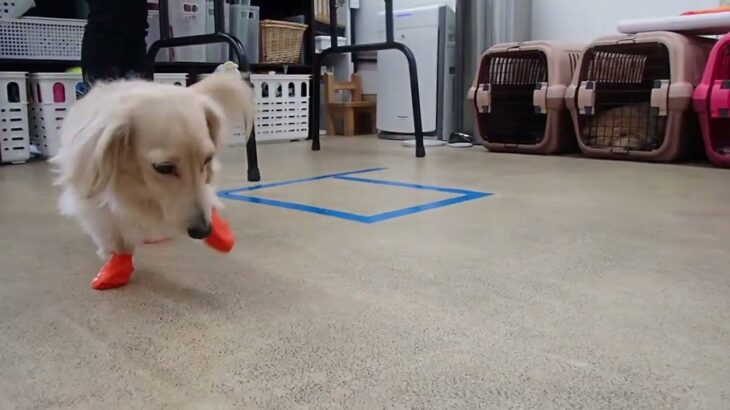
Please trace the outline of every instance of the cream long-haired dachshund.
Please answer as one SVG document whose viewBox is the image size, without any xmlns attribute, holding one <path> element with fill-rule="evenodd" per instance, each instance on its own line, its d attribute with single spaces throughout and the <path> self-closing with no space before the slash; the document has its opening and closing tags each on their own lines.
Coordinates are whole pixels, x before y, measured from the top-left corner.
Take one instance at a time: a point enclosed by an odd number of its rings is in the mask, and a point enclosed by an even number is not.
<svg viewBox="0 0 730 410">
<path fill-rule="evenodd" d="M 58 173 L 57 184 L 63 187 L 59 203 L 61 213 L 75 217 L 97 246 L 99 255 L 109 259 L 92 282 L 94 289 L 106 289 L 126 285 L 133 272 L 132 255 L 136 247 L 148 240 L 186 235 L 194 239 L 202 239 L 213 248 L 226 252 L 232 248 L 234 239 L 227 225 L 215 212 L 221 205 L 215 194 L 213 183 L 218 166 L 216 154 L 230 126 L 241 126 L 248 136 L 253 125 L 255 110 L 253 92 L 237 73 L 222 73 L 212 75 L 188 88 L 142 81 L 119 81 L 96 85 L 88 94 L 72 107 L 62 127 L 60 152 L 52 161 Z"/>
</svg>

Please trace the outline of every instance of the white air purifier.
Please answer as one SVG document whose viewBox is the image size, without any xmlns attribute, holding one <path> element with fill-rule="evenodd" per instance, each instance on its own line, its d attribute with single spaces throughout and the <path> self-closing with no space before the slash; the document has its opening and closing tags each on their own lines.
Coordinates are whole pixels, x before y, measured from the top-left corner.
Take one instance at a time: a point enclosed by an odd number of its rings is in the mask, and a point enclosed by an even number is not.
<svg viewBox="0 0 730 410">
<path fill-rule="evenodd" d="M 398 10 L 394 11 L 394 40 L 409 47 L 416 59 L 419 85 L 421 112 L 424 136 L 448 141 L 449 134 L 454 130 L 455 66 L 455 15 L 452 9 L 444 5 L 440 5 Z M 380 138 L 391 139 L 412 139 L 414 133 L 413 114 L 408 66 L 405 56 L 398 50 L 378 51 L 378 89 L 377 120 L 376 124 Z M 381 40 L 385 40 L 385 15 L 381 12 L 379 32 Z"/>
</svg>

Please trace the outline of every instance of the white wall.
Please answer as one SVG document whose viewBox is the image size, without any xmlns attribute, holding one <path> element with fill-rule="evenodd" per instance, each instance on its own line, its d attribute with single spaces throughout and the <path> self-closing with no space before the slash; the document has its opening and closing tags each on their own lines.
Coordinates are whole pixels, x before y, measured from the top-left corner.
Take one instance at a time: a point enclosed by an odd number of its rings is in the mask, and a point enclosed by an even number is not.
<svg viewBox="0 0 730 410">
<path fill-rule="evenodd" d="M 616 33 L 616 27 L 619 20 L 637 18 L 677 15 L 684 11 L 718 6 L 722 0 L 533 0 L 532 21 L 532 35 L 534 39 L 576 42 L 588 42 L 598 37 Z"/>
<path fill-rule="evenodd" d="M 598 37 L 616 33 L 616 27 L 619 20 L 625 19 L 675 15 L 688 10 L 715 7 L 721 4 L 730 4 L 730 0 L 532 0 L 532 38 L 537 39 L 576 42 L 588 42 Z M 379 40 L 378 35 L 379 14 L 384 8 L 384 2 L 380 0 L 360 0 L 360 7 L 355 17 L 357 43 L 374 42 Z M 363 78 L 363 88 L 366 93 L 376 93 L 377 87 L 376 81 L 377 67 L 376 63 L 365 63 L 358 66 Z M 394 0 L 394 9 L 435 4 L 447 4 L 455 8 L 456 0 Z"/>
</svg>

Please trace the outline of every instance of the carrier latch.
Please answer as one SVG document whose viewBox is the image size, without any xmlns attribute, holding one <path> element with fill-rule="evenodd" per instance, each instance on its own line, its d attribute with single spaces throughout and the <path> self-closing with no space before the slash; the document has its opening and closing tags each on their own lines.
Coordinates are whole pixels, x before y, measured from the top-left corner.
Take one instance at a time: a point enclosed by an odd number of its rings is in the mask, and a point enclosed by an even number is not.
<svg viewBox="0 0 730 410">
<path fill-rule="evenodd" d="M 713 86 L 710 99 L 710 109 L 712 118 L 730 118 L 730 80 L 716 80 Z"/>
<path fill-rule="evenodd" d="M 476 87 L 472 87 L 469 91 L 469 98 L 475 100 L 475 105 L 477 109 L 478 113 L 491 113 L 491 84 L 487 83 L 483 83 L 485 84 L 480 84 Z"/>
<path fill-rule="evenodd" d="M 596 82 L 594 81 L 582 81 L 579 87 L 577 101 L 579 113 L 582 115 L 595 115 L 595 102 L 596 98 L 595 94 Z"/>
<path fill-rule="evenodd" d="M 658 109 L 657 116 L 668 116 L 668 110 L 669 98 L 670 80 L 654 80 L 653 88 L 651 92 L 651 107 Z"/>
<path fill-rule="evenodd" d="M 548 82 L 539 82 L 535 84 L 535 89 L 533 93 L 533 102 L 534 110 L 536 114 L 547 114 L 547 104 Z"/>
</svg>

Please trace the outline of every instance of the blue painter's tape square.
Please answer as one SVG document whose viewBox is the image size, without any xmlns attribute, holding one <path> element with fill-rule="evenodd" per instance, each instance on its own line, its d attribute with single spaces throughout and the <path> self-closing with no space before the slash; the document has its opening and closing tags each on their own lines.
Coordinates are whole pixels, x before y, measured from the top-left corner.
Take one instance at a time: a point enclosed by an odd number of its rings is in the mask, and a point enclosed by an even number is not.
<svg viewBox="0 0 730 410">
<path fill-rule="evenodd" d="M 430 210 L 453 205 L 486 197 L 492 193 L 418 184 L 385 180 L 365 178 L 358 175 L 385 170 L 387 168 L 372 168 L 362 170 L 277 182 L 221 191 L 219 193 L 220 198 L 229 199 L 305 212 L 342 219 L 368 224 L 380 222 Z M 370 215 L 366 215 L 292 202 L 254 196 L 249 194 L 269 188 L 332 179 L 349 182 L 379 185 L 409 189 L 432 191 L 454 195 L 447 198 L 408 207 L 386 211 Z"/>
</svg>

